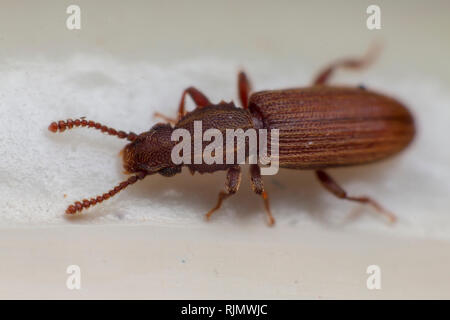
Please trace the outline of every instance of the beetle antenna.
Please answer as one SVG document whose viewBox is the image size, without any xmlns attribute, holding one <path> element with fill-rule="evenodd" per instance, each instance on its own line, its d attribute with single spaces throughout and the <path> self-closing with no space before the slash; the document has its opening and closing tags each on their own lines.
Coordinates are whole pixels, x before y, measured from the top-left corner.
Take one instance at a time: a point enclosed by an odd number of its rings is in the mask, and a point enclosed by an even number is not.
<svg viewBox="0 0 450 320">
<path fill-rule="evenodd" d="M 130 141 L 136 140 L 137 135 L 133 132 L 127 133 L 123 131 L 119 131 L 101 124 L 97 122 L 90 120 L 86 120 L 83 116 L 79 119 L 74 120 L 70 119 L 66 120 L 67 121 L 62 120 L 55 122 L 53 122 L 49 125 L 48 130 L 55 133 L 59 131 L 60 132 L 71 129 L 75 127 L 84 127 L 91 128 L 99 130 L 104 133 L 108 133 L 109 135 L 116 136 L 121 139 L 125 138 Z"/>
<path fill-rule="evenodd" d="M 140 172 L 130 177 L 126 180 L 122 182 L 106 193 L 102 195 L 95 198 L 91 198 L 90 200 L 84 199 L 82 201 L 78 201 L 69 206 L 66 210 L 66 214 L 74 214 L 104 201 L 112 197 L 119 192 L 138 181 L 143 179 L 148 174 L 145 172 Z"/>
</svg>

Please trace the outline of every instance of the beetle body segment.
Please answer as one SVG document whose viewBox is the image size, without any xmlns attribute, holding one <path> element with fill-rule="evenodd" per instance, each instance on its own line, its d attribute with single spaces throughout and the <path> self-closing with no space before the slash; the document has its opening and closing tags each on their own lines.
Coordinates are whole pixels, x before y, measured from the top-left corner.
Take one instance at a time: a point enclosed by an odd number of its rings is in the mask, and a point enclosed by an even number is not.
<svg viewBox="0 0 450 320">
<path fill-rule="evenodd" d="M 238 108 L 232 103 L 227 103 L 223 102 L 216 105 L 212 105 L 196 109 L 191 112 L 189 112 L 180 119 L 175 126 L 175 129 L 186 129 L 190 134 L 193 139 L 194 135 L 194 123 L 201 120 L 202 126 L 202 136 L 209 129 L 217 129 L 223 138 L 222 142 L 223 160 L 219 163 L 207 164 L 203 162 L 199 164 L 191 163 L 184 165 L 188 166 L 191 172 L 210 173 L 220 170 L 226 170 L 237 165 L 236 158 L 236 146 L 234 146 L 235 155 L 234 156 L 235 163 L 226 164 L 226 130 L 234 130 L 241 129 L 245 132 L 248 128 L 253 130 L 254 126 L 251 115 L 247 109 Z M 194 139 L 191 140 L 191 159 L 195 159 Z M 211 142 L 209 141 L 202 141 L 202 152 Z M 246 154 L 248 154 L 248 143 L 246 140 Z"/>
<path fill-rule="evenodd" d="M 263 128 L 280 130 L 279 143 L 280 167 L 296 169 L 316 169 L 355 165 L 368 163 L 383 159 L 396 153 L 404 148 L 412 141 L 415 131 L 413 118 L 409 111 L 399 102 L 392 98 L 370 91 L 359 88 L 323 86 L 314 86 L 306 88 L 256 92 L 250 96 L 249 107 L 251 112 Z"/>
</svg>

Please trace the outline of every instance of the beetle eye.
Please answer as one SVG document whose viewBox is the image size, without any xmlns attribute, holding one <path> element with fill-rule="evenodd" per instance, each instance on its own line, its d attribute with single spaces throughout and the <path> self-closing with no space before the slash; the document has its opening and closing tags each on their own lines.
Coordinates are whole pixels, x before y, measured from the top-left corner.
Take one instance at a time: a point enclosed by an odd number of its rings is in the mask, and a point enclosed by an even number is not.
<svg viewBox="0 0 450 320">
<path fill-rule="evenodd" d="M 165 168 L 158 171 L 160 174 L 166 177 L 170 177 L 176 175 L 176 174 L 181 172 L 181 167 L 168 167 L 170 168 Z"/>
<path fill-rule="evenodd" d="M 170 124 L 164 123 L 157 123 L 152 127 L 151 126 L 150 131 L 153 130 L 157 130 L 161 128 L 165 128 L 167 127 L 171 128 Z"/>
</svg>

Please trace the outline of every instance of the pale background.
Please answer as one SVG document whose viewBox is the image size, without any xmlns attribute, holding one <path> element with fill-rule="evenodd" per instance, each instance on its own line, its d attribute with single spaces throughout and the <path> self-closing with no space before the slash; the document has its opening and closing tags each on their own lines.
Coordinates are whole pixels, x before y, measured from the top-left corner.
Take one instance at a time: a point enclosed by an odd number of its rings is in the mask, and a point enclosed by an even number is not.
<svg viewBox="0 0 450 320">
<path fill-rule="evenodd" d="M 66 30 L 66 8 L 73 1 L 0 1 L 0 204 L 0 298 L 424 298 L 450 298 L 450 143 L 450 69 L 449 56 L 450 4 L 446 1 L 272 1 L 76 1 L 81 8 L 82 30 Z M 152 112 L 175 113 L 183 88 L 194 85 L 206 93 L 212 101 L 236 100 L 236 73 L 241 67 L 246 69 L 256 90 L 308 85 L 317 70 L 338 57 L 361 55 L 376 40 L 385 46 L 377 63 L 362 73 L 339 72 L 332 83 L 360 85 L 394 96 L 405 103 L 417 117 L 418 135 L 413 145 L 398 157 L 365 167 L 329 170 L 350 194 L 370 194 L 399 216 L 398 224 L 389 226 L 369 208 L 335 199 L 318 185 L 312 172 L 286 171 L 264 179 L 277 223 L 273 229 L 266 227 L 262 201 L 251 192 L 246 173 L 239 193 L 227 201 L 208 224 L 202 217 L 215 203 L 217 194 L 224 184 L 224 173 L 192 176 L 187 172 L 172 178 L 152 176 L 75 219 L 64 218 L 64 209 L 73 201 L 103 193 L 124 178 L 118 153 L 124 142 L 83 128 L 52 136 L 46 129 L 50 121 L 84 116 L 119 129 L 143 132 L 156 123 Z M 82 290 L 72 292 L 66 288 L 66 268 L 73 263 L 82 267 Z M 378 4 L 382 12 L 382 30 L 370 31 L 366 28 L 367 5 Z M 382 273 L 382 290 L 372 291 L 366 289 L 367 265 L 380 265 Z"/>
</svg>

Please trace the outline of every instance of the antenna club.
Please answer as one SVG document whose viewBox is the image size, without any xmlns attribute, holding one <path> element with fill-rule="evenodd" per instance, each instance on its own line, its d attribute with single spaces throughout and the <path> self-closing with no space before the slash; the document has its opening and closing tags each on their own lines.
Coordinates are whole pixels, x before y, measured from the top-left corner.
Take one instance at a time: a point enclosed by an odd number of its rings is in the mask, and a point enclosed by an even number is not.
<svg viewBox="0 0 450 320">
<path fill-rule="evenodd" d="M 54 133 L 56 133 L 58 130 L 58 124 L 55 122 L 53 122 L 49 125 L 48 130 Z"/>
</svg>

